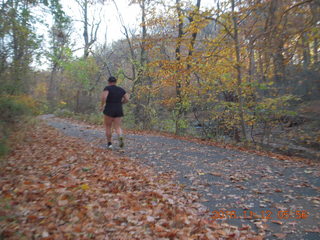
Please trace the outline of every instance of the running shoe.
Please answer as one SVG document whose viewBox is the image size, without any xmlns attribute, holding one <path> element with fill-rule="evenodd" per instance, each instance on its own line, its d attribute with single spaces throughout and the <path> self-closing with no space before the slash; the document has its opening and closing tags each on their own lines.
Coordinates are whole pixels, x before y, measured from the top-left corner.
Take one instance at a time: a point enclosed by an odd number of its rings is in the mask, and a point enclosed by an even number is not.
<svg viewBox="0 0 320 240">
<path fill-rule="evenodd" d="M 111 143 L 108 143 L 107 148 L 111 150 L 112 150 L 113 147 Z"/>
<path fill-rule="evenodd" d="M 124 141 L 123 137 L 119 137 L 119 147 L 122 148 L 124 147 Z"/>
</svg>

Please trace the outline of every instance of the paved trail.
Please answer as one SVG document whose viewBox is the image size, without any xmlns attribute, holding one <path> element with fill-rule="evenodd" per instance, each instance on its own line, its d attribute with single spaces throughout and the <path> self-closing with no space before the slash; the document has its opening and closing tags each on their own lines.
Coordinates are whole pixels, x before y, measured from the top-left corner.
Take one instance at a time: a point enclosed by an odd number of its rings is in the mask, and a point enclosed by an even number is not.
<svg viewBox="0 0 320 240">
<path fill-rule="evenodd" d="M 160 136 L 129 134 L 126 138 L 126 146 L 124 152 L 118 153 L 135 159 L 140 162 L 153 166 L 157 172 L 172 172 L 175 176 L 177 182 L 185 186 L 185 190 L 197 191 L 202 197 L 202 203 L 212 211 L 220 210 L 225 211 L 235 211 L 236 219 L 229 218 L 218 221 L 227 222 L 239 226 L 252 225 L 259 231 L 264 231 L 268 239 L 293 239 L 320 240 L 320 167 L 307 165 L 307 164 L 264 157 L 238 151 L 211 146 Z M 48 124 L 60 130 L 67 135 L 81 138 L 89 142 L 105 147 L 105 138 L 102 130 L 94 130 L 83 124 L 77 124 L 50 116 L 44 116 Z M 307 218 L 299 219 L 304 212 L 310 213 Z M 291 211 L 290 217 L 286 220 L 285 211 Z M 243 219 L 245 215 L 257 215 L 247 219 Z M 271 219 L 260 219 L 263 214 Z"/>
</svg>

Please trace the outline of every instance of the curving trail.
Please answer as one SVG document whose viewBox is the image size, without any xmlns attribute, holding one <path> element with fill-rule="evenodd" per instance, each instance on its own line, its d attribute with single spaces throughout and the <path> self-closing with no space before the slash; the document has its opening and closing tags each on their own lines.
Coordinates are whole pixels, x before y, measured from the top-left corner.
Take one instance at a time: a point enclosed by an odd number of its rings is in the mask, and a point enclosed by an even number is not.
<svg viewBox="0 0 320 240">
<path fill-rule="evenodd" d="M 235 211 L 225 219 L 217 220 L 222 222 L 224 221 L 239 226 L 251 225 L 266 236 L 266 239 L 296 239 L 312 240 L 320 239 L 320 164 L 308 165 L 303 163 L 258 156 L 253 154 L 170 138 L 171 137 L 133 134 L 128 134 L 125 139 L 126 143 L 124 151 L 115 150 L 121 155 L 125 155 L 145 164 L 153 166 L 157 172 L 170 172 L 174 175 L 177 182 L 184 185 L 186 191 L 196 191 L 201 195 L 202 203 L 212 211 Z M 102 128 L 93 128 L 85 124 L 79 124 L 63 119 L 56 118 L 51 115 L 41 116 L 51 126 L 60 130 L 66 135 L 81 138 L 90 143 L 105 147 L 105 138 Z M 287 210 L 292 213 L 286 218 Z M 247 215 L 248 219 L 243 218 Z"/>
</svg>

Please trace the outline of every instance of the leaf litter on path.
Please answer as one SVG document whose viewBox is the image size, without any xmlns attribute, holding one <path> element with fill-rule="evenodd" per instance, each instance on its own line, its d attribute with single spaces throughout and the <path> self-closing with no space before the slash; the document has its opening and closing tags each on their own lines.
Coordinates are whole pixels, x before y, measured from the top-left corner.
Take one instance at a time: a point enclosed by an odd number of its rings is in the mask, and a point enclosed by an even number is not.
<svg viewBox="0 0 320 240">
<path fill-rule="evenodd" d="M 274 233 L 286 233 L 285 239 L 313 239 L 317 233 L 311 232 L 306 233 L 305 229 L 315 229 L 320 219 L 318 203 L 312 201 L 311 197 L 319 196 L 318 192 L 320 191 L 318 178 L 320 171 L 319 164 L 311 164 L 284 158 L 269 158 L 232 150 L 228 148 L 218 148 L 207 143 L 199 144 L 189 139 L 184 140 L 177 137 L 166 136 L 162 134 L 145 134 L 147 132 L 127 133 L 125 152 L 121 156 L 135 157 L 136 161 L 150 166 L 159 173 L 171 171 L 174 176 L 174 180 L 187 191 L 191 191 L 200 197 L 199 201 L 203 200 L 203 204 L 212 211 L 219 209 L 234 210 L 241 212 L 246 209 L 261 215 L 259 211 L 272 211 L 274 220 L 278 219 L 276 211 L 293 210 L 307 210 L 311 216 L 293 223 L 291 219 L 285 220 L 282 226 L 266 220 L 267 228 L 262 224 L 241 218 L 236 220 L 230 219 L 225 222 L 237 225 L 240 229 L 244 223 L 259 230 L 268 239 L 275 239 Z M 81 138 L 90 143 L 95 140 L 97 146 L 106 141 L 101 127 L 96 127 L 95 130 L 86 131 L 86 135 L 82 134 L 78 129 L 87 129 L 86 124 L 76 125 L 65 119 L 51 119 L 48 123 L 64 132 L 64 134 Z M 218 172 L 222 176 L 216 176 L 210 172 Z M 218 194 L 222 197 L 212 197 L 212 194 Z M 312 171 L 306 174 L 303 170 Z"/>
<path fill-rule="evenodd" d="M 201 205 L 195 201 L 195 196 L 191 193 L 184 192 L 180 186 L 172 183 L 170 174 L 155 174 L 152 169 L 138 163 L 131 159 L 118 156 L 106 150 L 94 147 L 78 139 L 61 135 L 57 131 L 41 124 L 28 132 L 28 143 L 18 144 L 15 149 L 2 164 L 0 175 L 0 209 L 0 237 L 7 239 L 209 239 L 263 239 L 248 228 L 241 229 L 227 224 L 219 224 L 210 218 L 209 213 L 204 211 Z"/>
</svg>

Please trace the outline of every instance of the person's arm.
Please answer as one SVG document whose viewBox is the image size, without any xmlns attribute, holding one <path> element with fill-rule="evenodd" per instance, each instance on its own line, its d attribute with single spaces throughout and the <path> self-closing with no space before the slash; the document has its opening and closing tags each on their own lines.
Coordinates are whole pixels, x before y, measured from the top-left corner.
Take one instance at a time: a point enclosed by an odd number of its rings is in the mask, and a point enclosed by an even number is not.
<svg viewBox="0 0 320 240">
<path fill-rule="evenodd" d="M 102 112 L 104 109 L 106 102 L 107 97 L 109 92 L 110 91 L 106 90 L 102 92 L 101 97 L 101 102 L 100 111 Z"/>
<path fill-rule="evenodd" d="M 122 104 L 128 103 L 129 101 L 129 95 L 127 93 L 123 96 L 122 100 Z"/>
</svg>

